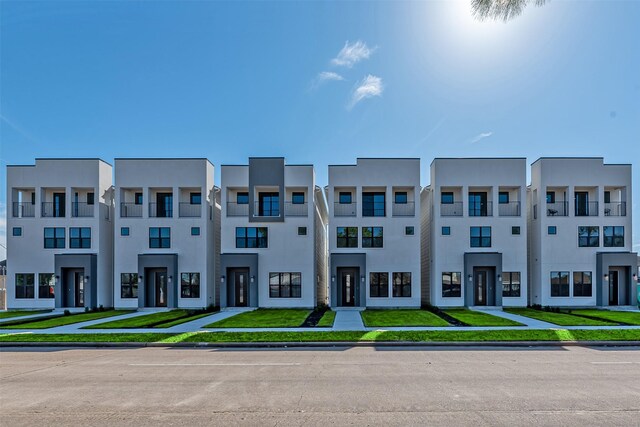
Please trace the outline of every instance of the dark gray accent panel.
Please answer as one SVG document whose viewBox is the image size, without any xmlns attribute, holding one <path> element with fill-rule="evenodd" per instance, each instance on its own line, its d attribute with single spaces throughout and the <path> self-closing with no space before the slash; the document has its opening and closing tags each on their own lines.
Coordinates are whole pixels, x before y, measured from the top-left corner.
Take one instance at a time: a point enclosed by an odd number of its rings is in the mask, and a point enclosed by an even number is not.
<svg viewBox="0 0 640 427">
<path fill-rule="evenodd" d="M 284 199 L 285 195 L 284 180 L 284 158 L 249 158 L 249 222 L 284 222 Z M 255 186 L 269 186 L 278 187 L 280 207 L 280 216 L 276 217 L 254 217 L 254 211 L 257 200 L 254 200 L 255 190 Z"/>
<path fill-rule="evenodd" d="M 638 300 L 637 293 L 637 285 L 632 279 L 632 275 L 638 271 L 638 254 L 633 252 L 598 252 L 596 255 L 596 279 L 594 282 L 596 285 L 596 306 L 609 306 L 609 293 L 608 284 L 604 279 L 604 274 L 609 272 L 610 267 L 626 267 L 626 273 L 627 277 L 625 279 L 628 284 L 628 294 L 626 300 L 630 302 L 630 305 L 636 305 Z"/>
<path fill-rule="evenodd" d="M 138 254 L 138 273 L 139 277 L 143 277 L 142 282 L 138 287 L 138 302 L 140 308 L 144 308 L 146 299 L 146 273 L 145 269 L 156 268 L 167 268 L 167 277 L 172 279 L 170 284 L 167 280 L 167 308 L 176 308 L 178 304 L 178 291 L 179 285 L 178 264 L 178 254 Z"/>
<path fill-rule="evenodd" d="M 330 256 L 330 305 L 336 307 L 342 306 L 341 295 L 338 286 L 339 284 L 338 269 L 351 267 L 358 268 L 360 277 L 357 281 L 356 285 L 355 300 L 355 306 L 361 307 L 365 306 L 366 300 L 366 286 L 362 284 L 361 276 L 364 276 L 366 281 L 367 274 L 366 263 L 366 253 L 332 253 Z"/>
<path fill-rule="evenodd" d="M 220 270 L 221 274 L 216 279 L 220 285 L 220 303 L 221 307 L 233 306 L 233 301 L 235 300 L 234 289 L 229 287 L 230 282 L 228 271 L 234 268 L 249 268 L 249 295 L 248 306 L 253 307 L 258 307 L 259 303 L 258 288 L 259 284 L 258 265 L 258 253 L 229 253 L 220 255 Z M 225 283 L 221 283 L 220 279 L 223 274 L 225 277 Z M 253 282 L 250 281 L 253 276 Z"/>
<path fill-rule="evenodd" d="M 474 297 L 474 267 L 487 267 L 495 269 L 495 274 L 492 280 L 488 280 L 488 288 L 487 292 L 488 300 L 488 305 L 502 306 L 502 285 L 497 282 L 497 276 L 502 274 L 502 253 L 492 253 L 479 252 L 475 253 L 464 253 L 464 275 L 463 275 L 465 294 L 465 306 L 472 306 L 475 304 Z M 467 280 L 469 275 L 472 275 L 472 281 Z M 525 271 L 520 274 L 526 274 Z"/>
<path fill-rule="evenodd" d="M 65 281 L 63 274 L 63 269 L 84 269 L 84 277 L 89 276 L 88 283 L 85 279 L 84 294 L 84 307 L 93 308 L 97 307 L 97 254 L 54 254 L 54 261 L 55 275 L 57 278 L 55 297 L 55 307 L 62 308 L 64 301 L 63 294 L 67 293 L 70 291 L 61 289 Z"/>
</svg>

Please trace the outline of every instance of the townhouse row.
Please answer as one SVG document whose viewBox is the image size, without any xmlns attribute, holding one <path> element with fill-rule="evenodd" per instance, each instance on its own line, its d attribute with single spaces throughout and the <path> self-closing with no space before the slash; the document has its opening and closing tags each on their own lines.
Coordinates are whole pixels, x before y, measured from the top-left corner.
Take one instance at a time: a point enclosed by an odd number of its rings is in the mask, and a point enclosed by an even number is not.
<svg viewBox="0 0 640 427">
<path fill-rule="evenodd" d="M 406 158 L 373 159 L 360 157 L 355 165 L 329 165 L 327 187 L 317 186 L 313 165 L 288 165 L 283 158 L 252 158 L 244 165 L 221 165 L 221 187 L 214 185 L 214 165 L 206 159 L 116 159 L 114 167 L 100 159 L 36 159 L 35 165 L 7 167 L 7 304 L 9 308 L 99 307 L 134 308 L 157 307 L 313 307 L 323 303 L 335 307 L 419 307 L 425 303 L 444 307 L 549 305 L 554 306 L 621 306 L 637 304 L 638 256 L 632 252 L 631 165 L 605 165 L 602 158 L 541 158 L 531 165 L 531 181 L 527 187 L 527 166 L 525 158 L 434 159 L 430 166 L 430 186 L 420 188 L 421 160 Z"/>
</svg>

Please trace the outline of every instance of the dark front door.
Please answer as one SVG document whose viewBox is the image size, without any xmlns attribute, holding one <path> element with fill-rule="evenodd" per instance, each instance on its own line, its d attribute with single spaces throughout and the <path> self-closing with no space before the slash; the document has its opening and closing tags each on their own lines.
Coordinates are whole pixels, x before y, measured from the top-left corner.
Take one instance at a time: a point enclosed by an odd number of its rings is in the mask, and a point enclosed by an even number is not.
<svg viewBox="0 0 640 427">
<path fill-rule="evenodd" d="M 575 192 L 575 216 L 588 216 L 589 214 L 588 192 Z"/>
<path fill-rule="evenodd" d="M 356 305 L 355 299 L 357 279 L 357 270 L 352 268 L 348 268 L 346 269 L 340 269 L 339 278 L 340 276 L 341 294 L 341 298 L 342 306 L 350 307 Z"/>
<path fill-rule="evenodd" d="M 609 270 L 609 305 L 614 306 L 619 305 L 619 272 L 615 270 Z"/>
<path fill-rule="evenodd" d="M 157 193 L 156 198 L 156 217 L 172 217 L 173 202 L 173 198 L 172 193 Z"/>
<path fill-rule="evenodd" d="M 488 275 L 487 270 L 483 269 L 474 269 L 474 284 L 475 290 L 474 305 L 479 306 L 483 306 L 487 305 Z"/>
<path fill-rule="evenodd" d="M 246 269 L 239 269 L 233 271 L 234 289 L 234 305 L 237 307 L 248 307 L 248 293 L 249 287 L 248 283 L 249 275 L 249 271 Z"/>
<path fill-rule="evenodd" d="M 167 307 L 167 274 L 166 270 L 154 272 L 155 290 L 155 307 Z"/>
<path fill-rule="evenodd" d="M 62 290 L 62 307 L 84 307 L 84 281 L 85 283 L 84 269 L 80 268 L 64 268 L 62 272 L 64 288 Z"/>
<path fill-rule="evenodd" d="M 84 307 L 84 272 L 81 270 L 74 272 L 74 289 L 75 303 L 75 307 Z"/>
</svg>

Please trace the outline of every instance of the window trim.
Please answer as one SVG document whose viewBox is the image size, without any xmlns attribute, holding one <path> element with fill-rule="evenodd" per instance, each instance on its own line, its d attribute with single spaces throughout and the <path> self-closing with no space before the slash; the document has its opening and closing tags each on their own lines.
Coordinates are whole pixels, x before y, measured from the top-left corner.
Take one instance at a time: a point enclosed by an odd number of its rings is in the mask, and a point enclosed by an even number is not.
<svg viewBox="0 0 640 427">
<path fill-rule="evenodd" d="M 138 273 L 121 273 L 120 298 L 123 299 L 138 299 Z M 124 289 L 129 289 L 131 296 L 125 296 Z M 128 281 L 125 281 L 125 275 L 128 276 Z M 129 295 L 129 293 L 126 294 Z"/>
<path fill-rule="evenodd" d="M 199 299 L 201 294 L 200 289 L 201 288 L 200 273 L 199 272 L 182 272 L 180 275 L 180 298 L 189 299 Z M 198 278 L 197 279 L 197 284 L 194 284 L 194 279 Z M 185 281 L 185 275 L 187 279 L 185 283 Z"/>
<path fill-rule="evenodd" d="M 370 227 L 362 227 L 362 233 L 361 242 L 362 248 L 384 248 L 384 234 L 382 226 L 372 226 Z M 370 237 L 365 236 L 365 230 L 370 231 L 371 235 Z M 380 232 L 380 236 L 376 236 L 376 231 Z"/>
<path fill-rule="evenodd" d="M 411 298 L 412 294 L 412 272 L 393 272 L 392 287 L 392 296 L 395 298 Z M 405 293 L 408 289 L 408 294 Z M 408 278 L 408 281 L 404 280 Z"/>
<path fill-rule="evenodd" d="M 547 234 L 550 235 L 557 235 L 557 226 L 548 226 L 547 229 Z"/>
<path fill-rule="evenodd" d="M 51 299 L 55 298 L 55 273 L 38 273 L 38 299 Z M 48 276 L 49 281 L 43 283 L 43 278 L 47 278 Z M 43 292 L 43 288 L 47 288 L 47 292 Z"/>
<path fill-rule="evenodd" d="M 492 248 L 492 226 L 470 226 L 470 248 Z M 479 229 L 479 236 L 473 236 L 473 229 Z M 489 238 L 488 239 L 488 245 L 483 244 L 485 239 Z M 488 236 L 483 233 L 488 229 Z M 475 240 L 478 244 L 473 244 Z"/>
<path fill-rule="evenodd" d="M 389 272 L 369 272 L 369 298 L 389 298 Z M 376 289 L 376 295 L 374 295 L 374 289 Z"/>
<path fill-rule="evenodd" d="M 441 298 L 458 298 L 462 297 L 462 272 L 441 272 Z M 445 289 L 449 288 L 448 289 L 453 293 L 450 295 L 445 295 Z M 445 279 L 446 275 L 449 279 L 449 284 L 445 286 Z"/>
<path fill-rule="evenodd" d="M 358 248 L 358 242 L 359 232 L 358 227 L 336 227 L 336 248 Z M 339 237 L 340 229 L 344 229 L 345 237 Z M 341 239 L 344 239 L 344 244 L 340 245 Z M 354 236 L 351 232 L 352 232 L 355 231 Z M 355 245 L 349 244 L 355 242 Z M 353 241 L 350 239 L 354 239 Z"/>
<path fill-rule="evenodd" d="M 301 272 L 269 272 L 269 298 L 284 298 L 288 299 L 295 298 L 302 298 L 302 276 Z M 283 278 L 288 275 L 289 279 L 288 285 L 283 282 Z M 288 286 L 288 296 L 283 294 L 287 286 Z M 272 279 L 277 278 L 277 283 L 272 283 Z M 274 295 L 273 290 L 277 288 L 277 295 Z M 294 283 L 294 277 L 296 278 L 298 283 Z M 297 296 L 296 294 L 293 290 L 297 290 Z"/>
</svg>

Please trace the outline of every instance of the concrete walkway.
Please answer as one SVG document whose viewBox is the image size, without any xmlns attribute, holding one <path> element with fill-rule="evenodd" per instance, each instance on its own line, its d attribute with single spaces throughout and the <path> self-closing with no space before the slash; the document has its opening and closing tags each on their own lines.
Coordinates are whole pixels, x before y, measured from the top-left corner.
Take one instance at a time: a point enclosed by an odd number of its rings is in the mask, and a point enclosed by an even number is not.
<svg viewBox="0 0 640 427">
<path fill-rule="evenodd" d="M 471 307 L 468 309 L 480 312 L 518 322 L 528 327 L 532 328 L 541 329 L 556 328 L 559 326 L 554 324 L 535 319 L 529 317 L 517 315 L 512 313 L 506 312 L 499 308 L 487 308 Z"/>
<path fill-rule="evenodd" d="M 361 317 L 360 311 L 352 310 L 337 310 L 335 319 L 334 324 L 332 330 L 344 330 L 346 331 L 351 330 L 362 331 L 366 330 Z"/>
</svg>

